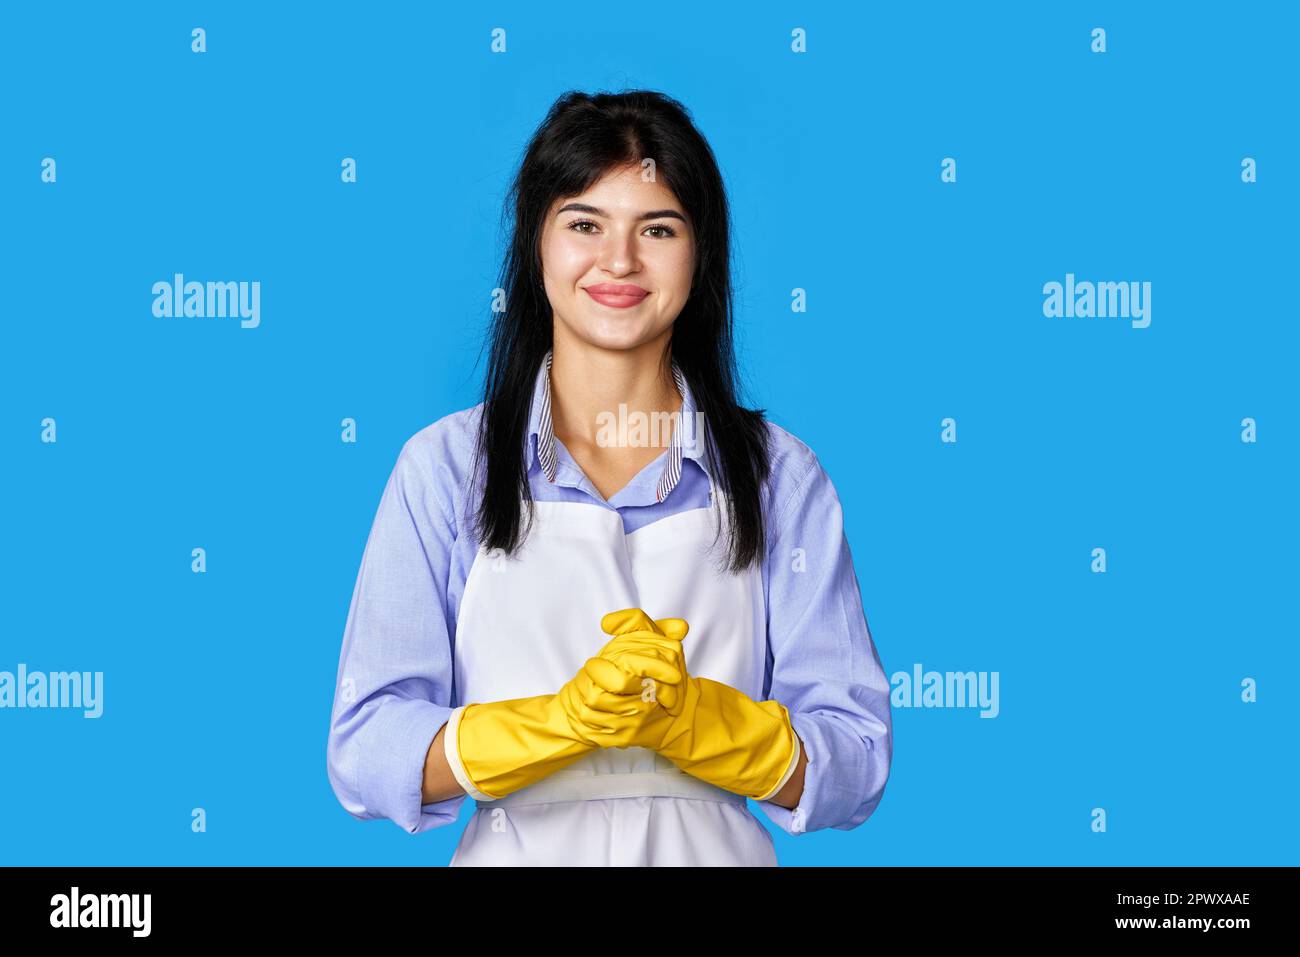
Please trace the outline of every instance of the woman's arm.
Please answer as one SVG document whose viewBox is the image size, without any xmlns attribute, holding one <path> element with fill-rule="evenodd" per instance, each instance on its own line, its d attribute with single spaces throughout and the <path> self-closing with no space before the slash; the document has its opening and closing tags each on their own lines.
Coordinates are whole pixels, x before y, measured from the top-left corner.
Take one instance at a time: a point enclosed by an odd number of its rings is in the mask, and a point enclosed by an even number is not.
<svg viewBox="0 0 1300 957">
<path fill-rule="evenodd" d="M 804 787 L 804 775 L 807 762 L 807 751 L 800 738 L 800 754 L 795 771 L 784 787 L 768 800 L 785 808 L 794 808 L 800 801 Z"/>
<path fill-rule="evenodd" d="M 892 721 L 888 683 L 863 613 L 859 585 L 844 531 L 842 509 L 833 484 L 810 448 L 788 434 L 773 430 L 787 452 L 777 490 L 779 494 L 768 558 L 768 639 L 772 656 L 769 697 L 786 706 L 801 744 L 799 767 L 775 798 L 756 803 L 770 819 L 788 833 L 796 834 L 828 827 L 851 829 L 866 820 L 881 801 L 892 760 Z"/>
<path fill-rule="evenodd" d="M 361 560 L 344 634 L 327 747 L 327 773 L 336 797 L 348 812 L 359 819 L 389 819 L 411 834 L 456 822 L 464 795 L 448 791 L 445 799 L 430 801 L 422 793 L 430 745 L 451 717 L 452 661 L 446 597 L 451 551 L 456 535 L 447 478 L 439 471 L 452 455 L 445 446 L 446 434 L 437 430 L 416 436 L 403 447 L 384 490 Z"/>
<path fill-rule="evenodd" d="M 423 774 L 422 803 L 430 804 L 466 794 L 457 781 L 447 761 L 444 737 L 448 726 L 444 725 L 435 736 L 428 750 L 425 761 Z"/>
</svg>

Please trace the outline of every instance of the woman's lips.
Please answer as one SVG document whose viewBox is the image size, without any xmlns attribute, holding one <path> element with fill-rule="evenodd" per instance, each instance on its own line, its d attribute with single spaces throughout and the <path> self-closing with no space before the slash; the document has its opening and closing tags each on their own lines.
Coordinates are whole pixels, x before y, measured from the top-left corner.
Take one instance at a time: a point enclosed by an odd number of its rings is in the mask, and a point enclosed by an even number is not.
<svg viewBox="0 0 1300 957">
<path fill-rule="evenodd" d="M 600 284 L 592 286 L 583 287 L 590 297 L 602 304 L 617 308 L 626 308 L 636 305 L 649 295 L 648 291 L 633 285 Z"/>
</svg>

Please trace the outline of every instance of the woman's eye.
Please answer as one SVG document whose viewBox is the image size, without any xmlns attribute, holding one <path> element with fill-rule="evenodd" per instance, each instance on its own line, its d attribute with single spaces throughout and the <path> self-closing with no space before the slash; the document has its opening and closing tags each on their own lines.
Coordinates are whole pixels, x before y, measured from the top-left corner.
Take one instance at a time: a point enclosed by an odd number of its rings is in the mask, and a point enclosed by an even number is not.
<svg viewBox="0 0 1300 957">
<path fill-rule="evenodd" d="M 647 227 L 647 232 L 655 230 L 661 231 L 652 238 L 670 238 L 677 235 L 675 230 L 668 225 L 657 224 Z M 576 232 L 583 234 L 591 234 L 592 231 L 581 227 L 590 227 L 595 228 L 597 224 L 588 220 L 578 220 L 569 224 L 567 228 Z"/>
</svg>

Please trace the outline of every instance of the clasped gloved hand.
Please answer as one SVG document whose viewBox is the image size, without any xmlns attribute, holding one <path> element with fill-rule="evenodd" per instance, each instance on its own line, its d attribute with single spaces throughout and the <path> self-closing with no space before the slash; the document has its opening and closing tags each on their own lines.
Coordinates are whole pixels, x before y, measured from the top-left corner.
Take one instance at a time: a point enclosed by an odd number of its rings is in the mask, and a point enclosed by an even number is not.
<svg viewBox="0 0 1300 957">
<path fill-rule="evenodd" d="M 616 646 L 611 641 L 555 694 L 471 704 L 462 711 L 454 744 L 467 777 L 481 793 L 496 799 L 528 786 L 596 750 L 606 747 L 628 747 L 624 723 L 629 712 L 634 715 L 647 681 L 659 688 L 683 682 L 684 660 L 678 665 L 659 649 L 629 640 Z M 685 621 L 679 628 L 685 635 Z M 675 627 L 668 619 L 664 626 Z"/>
<path fill-rule="evenodd" d="M 627 676 L 638 684 L 651 677 L 653 694 L 618 695 L 605 691 L 590 702 L 604 716 L 590 719 L 601 724 L 616 747 L 641 746 L 664 755 L 685 772 L 734 793 L 741 793 L 760 801 L 769 799 L 785 784 L 799 756 L 799 743 L 787 709 L 775 700 L 758 702 L 731 686 L 706 678 L 693 677 L 687 672 L 681 643 L 689 628 L 683 619 L 652 620 L 639 608 L 608 613 L 602 620 L 602 629 L 615 637 L 601 652 L 613 663 L 631 668 Z M 661 661 L 682 674 L 682 680 L 676 682 L 649 674 L 643 663 L 648 659 Z"/>
</svg>

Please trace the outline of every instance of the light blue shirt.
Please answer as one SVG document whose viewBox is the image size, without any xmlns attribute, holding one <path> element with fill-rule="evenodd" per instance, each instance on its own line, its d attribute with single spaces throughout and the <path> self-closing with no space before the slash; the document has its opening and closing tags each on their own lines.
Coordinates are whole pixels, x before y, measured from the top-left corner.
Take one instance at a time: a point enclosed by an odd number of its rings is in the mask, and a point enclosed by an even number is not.
<svg viewBox="0 0 1300 957">
<path fill-rule="evenodd" d="M 454 708 L 452 657 L 461 596 L 479 545 L 471 531 L 478 498 L 470 493 L 481 404 L 442 418 L 413 435 L 403 446 L 384 490 L 362 558 L 344 634 L 327 753 L 328 777 L 343 808 L 360 819 L 390 819 L 411 834 L 454 823 L 468 794 L 422 805 L 423 768 L 430 744 Z M 768 539 L 762 573 L 767 603 L 767 662 L 763 700 L 777 700 L 787 708 L 807 758 L 802 796 L 795 810 L 767 801 L 754 803 L 778 826 L 791 835 L 831 827 L 847 830 L 864 823 L 880 802 L 891 764 L 892 730 L 888 681 L 867 626 L 835 488 L 813 452 L 792 434 L 770 422 L 772 473 L 762 495 Z M 709 480 L 701 437 L 674 427 L 670 447 L 606 501 L 551 430 L 549 353 L 536 376 L 526 442 L 529 481 L 534 500 L 594 502 L 619 513 L 628 532 L 679 512 L 709 506 Z M 674 362 L 673 372 L 682 400 L 682 422 L 694 421 L 695 408 L 688 382 Z"/>
</svg>

